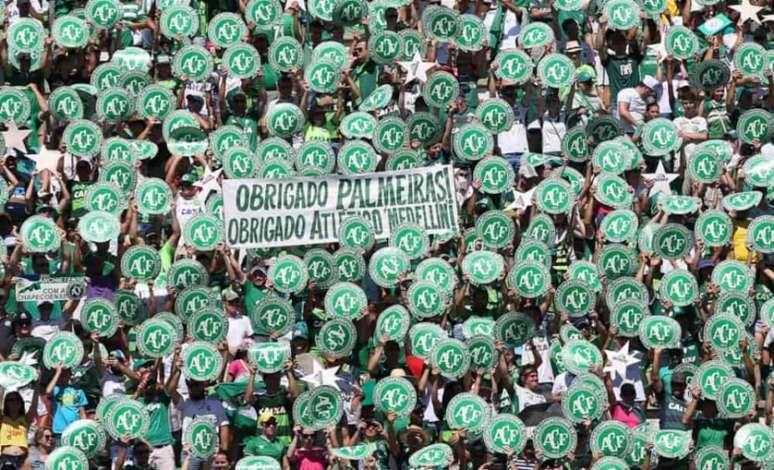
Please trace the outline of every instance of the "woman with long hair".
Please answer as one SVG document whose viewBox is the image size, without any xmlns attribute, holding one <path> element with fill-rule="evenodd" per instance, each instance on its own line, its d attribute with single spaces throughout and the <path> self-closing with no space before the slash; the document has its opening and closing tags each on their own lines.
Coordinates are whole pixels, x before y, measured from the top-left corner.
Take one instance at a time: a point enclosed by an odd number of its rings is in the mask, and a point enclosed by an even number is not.
<svg viewBox="0 0 774 470">
<path fill-rule="evenodd" d="M 39 427 L 35 433 L 33 443 L 30 447 L 25 461 L 22 470 L 40 470 L 44 469 L 47 456 L 54 448 L 54 436 L 50 427 Z"/>
<path fill-rule="evenodd" d="M 35 388 L 29 410 L 25 412 L 25 405 L 22 397 L 17 391 L 9 392 L 4 395 L 2 414 L 0 421 L 0 464 L 10 463 L 19 469 L 26 458 L 28 443 L 27 439 L 29 428 L 37 416 L 38 398 L 38 390 L 36 386 Z"/>
</svg>

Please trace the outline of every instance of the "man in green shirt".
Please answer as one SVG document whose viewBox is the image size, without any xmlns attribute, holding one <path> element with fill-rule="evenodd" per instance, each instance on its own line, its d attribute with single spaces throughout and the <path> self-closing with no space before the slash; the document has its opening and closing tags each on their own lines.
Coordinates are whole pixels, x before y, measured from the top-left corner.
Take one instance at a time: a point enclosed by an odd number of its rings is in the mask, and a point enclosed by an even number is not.
<svg viewBox="0 0 774 470">
<path fill-rule="evenodd" d="M 175 456 L 173 447 L 174 439 L 170 430 L 169 409 L 170 397 L 155 378 L 151 378 L 151 374 L 146 374 L 140 382 L 136 393 L 137 399 L 140 403 L 144 404 L 150 418 L 148 430 L 144 437 L 151 449 L 149 460 L 153 468 L 160 470 L 175 470 Z"/>
<path fill-rule="evenodd" d="M 367 43 L 364 41 L 357 41 L 352 52 L 355 59 L 352 64 L 349 75 L 352 80 L 357 86 L 357 91 L 353 93 L 357 98 L 354 104 L 360 104 L 366 98 L 376 89 L 379 72 L 379 65 L 369 58 L 369 54 L 367 48 Z"/>
<path fill-rule="evenodd" d="M 264 413 L 259 418 L 259 422 L 262 427 L 262 434 L 252 438 L 246 443 L 244 451 L 246 455 L 263 456 L 271 457 L 278 462 L 283 462 L 283 468 L 289 465 L 283 461 L 287 458 L 286 453 L 287 449 L 287 445 L 277 439 L 276 435 L 277 425 L 277 420 L 272 413 Z"/>
</svg>

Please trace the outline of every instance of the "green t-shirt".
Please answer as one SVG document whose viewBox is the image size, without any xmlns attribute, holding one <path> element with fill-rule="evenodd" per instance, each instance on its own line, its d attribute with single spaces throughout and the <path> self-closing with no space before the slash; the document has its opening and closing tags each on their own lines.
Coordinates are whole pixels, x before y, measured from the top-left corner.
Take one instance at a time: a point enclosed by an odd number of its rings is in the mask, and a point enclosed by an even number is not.
<svg viewBox="0 0 774 470">
<path fill-rule="evenodd" d="M 696 441 L 696 450 L 706 447 L 715 446 L 723 448 L 726 437 L 733 432 L 735 422 L 731 419 L 709 418 L 697 417 L 694 421 L 694 425 Z"/>
<path fill-rule="evenodd" d="M 257 287 L 251 282 L 247 281 L 243 286 L 244 291 L 245 295 L 245 307 L 250 315 L 251 314 L 254 313 L 254 309 L 258 302 L 262 300 L 267 297 L 265 290 Z"/>
<path fill-rule="evenodd" d="M 226 120 L 226 124 L 235 125 L 243 130 L 247 136 L 247 141 L 251 150 L 253 151 L 257 150 L 259 130 L 258 129 L 258 120 L 248 116 L 243 116 L 241 117 L 230 114 Z"/>
<path fill-rule="evenodd" d="M 288 410 L 291 404 L 289 398 L 288 391 L 283 388 L 275 395 L 262 394 L 256 396 L 255 407 L 258 417 L 265 413 L 270 413 L 276 418 L 276 432 L 277 440 L 285 445 L 289 445 L 292 439 L 292 420 L 291 415 Z"/>
<path fill-rule="evenodd" d="M 95 183 L 89 181 L 69 181 L 69 190 L 71 194 L 70 210 L 70 218 L 75 219 L 79 218 L 86 214 L 87 210 L 85 207 L 85 195 L 88 188 Z"/>
<path fill-rule="evenodd" d="M 709 99 L 704 101 L 704 116 L 707 121 L 708 127 L 708 139 L 722 139 L 729 131 L 733 130 L 730 117 L 725 103 L 721 101 L 717 101 Z"/>
<path fill-rule="evenodd" d="M 144 397 L 138 398 L 138 401 L 144 404 L 150 418 L 148 430 L 144 437 L 149 444 L 154 447 L 165 446 L 174 442 L 169 423 L 169 407 L 170 399 L 165 393 L 161 393 L 154 401 L 147 403 Z"/>
<path fill-rule="evenodd" d="M 352 70 L 350 74 L 353 81 L 357 83 L 360 93 L 360 97 L 356 104 L 359 104 L 375 90 L 377 86 L 379 71 L 379 66 L 373 61 L 369 59 L 365 62 L 356 65 Z"/>
<path fill-rule="evenodd" d="M 262 456 L 272 457 L 280 463 L 287 450 L 287 445 L 276 439 L 271 441 L 262 435 L 251 438 L 247 441 L 244 448 L 245 455 Z"/>
<path fill-rule="evenodd" d="M 631 55 L 626 55 L 619 57 L 611 54 L 603 64 L 609 77 L 610 95 L 617 101 L 616 96 L 622 89 L 634 87 L 640 81 L 639 68 L 639 57 Z"/>
</svg>

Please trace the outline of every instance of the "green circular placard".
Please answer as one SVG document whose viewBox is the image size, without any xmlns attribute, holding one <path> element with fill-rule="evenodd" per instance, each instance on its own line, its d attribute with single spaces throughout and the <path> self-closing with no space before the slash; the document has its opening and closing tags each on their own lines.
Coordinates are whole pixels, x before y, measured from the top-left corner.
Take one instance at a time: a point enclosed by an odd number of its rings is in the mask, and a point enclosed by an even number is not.
<svg viewBox="0 0 774 470">
<path fill-rule="evenodd" d="M 344 247 L 334 253 L 334 259 L 339 281 L 351 282 L 359 281 L 366 272 L 366 265 L 362 254 L 356 249 Z"/>
<path fill-rule="evenodd" d="M 590 447 L 594 453 L 600 454 L 606 457 L 616 457 L 620 459 L 625 457 L 631 451 L 632 443 L 631 429 L 620 421 L 610 420 L 598 424 L 594 429 L 591 435 L 590 442 Z M 623 467 L 628 468 L 625 462 Z"/>
<path fill-rule="evenodd" d="M 43 49 L 44 41 L 47 35 L 43 25 L 39 20 L 29 17 L 17 17 L 7 25 L 7 41 L 17 52 L 30 53 L 39 52 Z"/>
<path fill-rule="evenodd" d="M 89 37 L 89 31 L 88 26 L 84 20 L 72 15 L 66 15 L 56 18 L 52 27 L 52 36 L 55 42 L 59 47 L 66 48 L 79 48 L 83 47 L 87 44 Z"/>
<path fill-rule="evenodd" d="M 247 34 L 248 30 L 241 16 L 235 13 L 228 12 L 224 12 L 216 15 L 208 22 L 208 38 L 216 46 L 222 48 L 226 48 L 240 42 L 242 38 Z"/>
<path fill-rule="evenodd" d="M 733 291 L 745 293 L 754 286 L 754 272 L 744 264 L 735 260 L 727 260 L 721 262 L 713 269 L 711 277 L 712 282 L 719 287 L 721 291 Z"/>
<path fill-rule="evenodd" d="M 79 448 L 72 446 L 63 445 L 58 447 L 48 454 L 45 464 L 46 470 L 64 469 L 71 470 L 86 470 L 90 469 L 88 456 Z"/>
<path fill-rule="evenodd" d="M 261 64 L 260 57 L 257 50 L 252 45 L 244 43 L 237 43 L 228 47 L 224 53 L 222 59 L 222 64 L 228 68 L 229 76 L 241 79 L 250 79 L 255 78 L 261 68 Z"/>
<path fill-rule="evenodd" d="M 468 276 L 470 282 L 476 285 L 485 285 L 494 282 L 502 277 L 504 273 L 504 260 L 501 255 L 485 250 L 481 250 L 467 253 L 463 259 L 462 268 L 463 274 Z"/>
<path fill-rule="evenodd" d="M 429 238 L 425 230 L 417 224 L 413 223 L 405 223 L 393 229 L 389 241 L 390 246 L 397 248 L 404 252 L 411 260 L 423 258 L 429 248 L 430 244 Z"/>
<path fill-rule="evenodd" d="M 446 309 L 448 305 L 443 291 L 437 286 L 427 281 L 419 281 L 412 284 L 407 293 L 409 311 L 418 318 L 431 318 L 441 315 Z"/>
<path fill-rule="evenodd" d="M 113 336 L 117 330 L 119 320 L 115 306 L 113 303 L 106 299 L 98 298 L 87 299 L 83 306 L 80 314 L 81 322 L 86 330 L 92 333 L 97 333 L 99 336 L 109 338 Z"/>
<path fill-rule="evenodd" d="M 209 76 L 213 69 L 213 58 L 209 51 L 202 46 L 190 45 L 182 48 L 175 54 L 172 68 L 175 75 L 179 78 L 184 76 L 193 81 L 203 81 Z"/>
<path fill-rule="evenodd" d="M 122 11 L 121 4 L 116 0 L 89 0 L 86 5 L 85 10 L 86 18 L 90 24 L 94 25 L 97 29 L 110 29 L 114 27 L 122 17 Z"/>
<path fill-rule="evenodd" d="M 195 341 L 202 341 L 214 344 L 220 343 L 226 336 L 229 324 L 227 319 L 222 311 L 214 308 L 209 308 L 193 313 L 187 320 L 187 333 L 192 336 Z"/>
<path fill-rule="evenodd" d="M 99 152 L 103 138 L 102 131 L 95 123 L 85 120 L 76 120 L 71 122 L 65 129 L 63 136 L 67 151 L 74 155 L 82 157 L 90 157 L 95 155 Z"/>
<path fill-rule="evenodd" d="M 148 246 L 132 246 L 124 252 L 121 258 L 121 274 L 126 277 L 140 281 L 146 282 L 158 276 L 161 266 L 161 261 L 160 256 L 156 250 Z"/>
<path fill-rule="evenodd" d="M 216 380 L 220 375 L 223 365 L 223 358 L 215 345 L 206 342 L 196 341 L 188 344 L 182 355 L 183 363 L 183 373 L 185 377 L 191 380 L 202 381 Z"/>
<path fill-rule="evenodd" d="M 386 377 L 378 381 L 373 392 L 373 400 L 376 408 L 383 413 L 392 412 L 399 416 L 408 416 L 416 405 L 417 399 L 416 391 L 411 382 L 402 377 Z"/>
<path fill-rule="evenodd" d="M 477 235 L 482 241 L 485 247 L 497 249 L 502 248 L 513 242 L 516 228 L 512 219 L 503 211 L 492 210 L 484 213 L 476 220 L 476 231 Z"/>
<path fill-rule="evenodd" d="M 436 343 L 442 339 L 447 337 L 446 333 L 438 324 L 423 322 L 412 326 L 409 331 L 409 337 L 412 354 L 423 359 L 429 359 L 432 350 Z"/>
<path fill-rule="evenodd" d="M 107 436 L 103 425 L 96 421 L 91 419 L 80 419 L 71 423 L 66 427 L 61 436 L 61 445 L 74 447 L 82 452 L 88 457 L 92 457 L 102 450 L 106 444 Z M 72 469 L 70 466 L 64 468 Z M 88 469 L 87 465 L 84 470 Z"/>
<path fill-rule="evenodd" d="M 128 325 L 133 326 L 139 323 L 144 319 L 146 314 L 145 310 L 145 306 L 142 300 L 134 292 L 127 290 L 117 290 L 114 296 L 114 301 L 119 318 L 123 322 Z"/>
<path fill-rule="evenodd" d="M 698 284 L 693 274 L 688 271 L 681 269 L 672 270 L 662 278 L 659 290 L 659 298 L 663 301 L 670 301 L 675 305 L 681 307 L 687 306 L 693 303 L 698 297 Z"/>
<path fill-rule="evenodd" d="M 682 60 L 692 59 L 699 49 L 699 44 L 698 37 L 689 29 L 680 25 L 675 25 L 668 28 L 666 32 L 666 36 L 665 45 L 667 53 L 676 58 Z"/>
<path fill-rule="evenodd" d="M 275 295 L 270 295 L 257 303 L 250 313 L 251 320 L 259 334 L 270 335 L 274 333 L 279 337 L 288 333 L 292 328 L 295 323 L 295 313 L 291 303 L 287 300 Z"/>
<path fill-rule="evenodd" d="M 167 282 L 168 286 L 173 287 L 177 290 L 181 291 L 186 288 L 194 285 L 205 286 L 209 284 L 209 273 L 199 261 L 192 259 L 180 259 L 172 264 L 167 273 Z"/>
<path fill-rule="evenodd" d="M 402 51 L 402 47 L 401 38 L 398 33 L 388 30 L 377 32 L 370 37 L 367 45 L 370 58 L 378 64 L 389 64 L 394 62 L 399 59 Z"/>
<path fill-rule="evenodd" d="M 594 306 L 596 302 L 596 295 L 587 283 L 582 281 L 569 279 L 560 284 L 556 291 L 555 298 L 555 305 L 559 311 L 565 313 L 571 317 L 580 317 L 586 315 Z"/>
<path fill-rule="evenodd" d="M 379 159 L 377 153 L 371 145 L 362 140 L 349 140 L 340 148 L 338 156 L 338 168 L 341 173 L 350 175 L 375 172 Z"/>
<path fill-rule="evenodd" d="M 552 88 L 563 88 L 571 85 L 575 80 L 575 64 L 570 58 L 562 54 L 556 53 L 552 53 L 543 57 L 538 64 L 537 72 L 544 86 Z M 535 23 L 539 25 L 544 23 Z"/>
<path fill-rule="evenodd" d="M 26 219 L 21 226 L 19 231 L 25 251 L 35 253 L 43 253 L 53 251 L 59 248 L 61 237 L 58 227 L 51 218 L 43 216 L 33 216 Z"/>
<path fill-rule="evenodd" d="M 470 365 L 470 358 L 468 349 L 466 344 L 459 340 L 450 338 L 446 338 L 437 342 L 434 346 L 430 356 L 431 365 L 439 370 L 441 375 L 450 379 L 457 379 L 466 374 Z"/>
<path fill-rule="evenodd" d="M 223 229 L 222 222 L 218 220 L 213 216 L 206 213 L 201 213 L 190 218 L 183 228 L 183 236 L 185 241 L 191 245 L 198 251 L 213 251 L 223 239 Z"/>
<path fill-rule="evenodd" d="M 762 143 L 767 142 L 772 131 L 771 120 L 771 116 L 769 112 L 761 109 L 751 109 L 743 113 L 739 118 L 737 122 L 737 134 L 742 143 L 752 143 L 756 141 Z M 745 45 L 751 45 L 751 43 L 745 43 Z"/>
<path fill-rule="evenodd" d="M 767 69 L 767 52 L 764 47 L 754 42 L 744 42 L 736 48 L 733 59 L 735 68 L 741 72 L 743 76 L 750 76 L 763 78 Z"/>
<path fill-rule="evenodd" d="M 533 441 L 536 451 L 541 452 L 546 458 L 561 458 L 574 451 L 577 443 L 577 434 L 571 422 L 563 418 L 555 417 L 551 417 L 542 420 L 535 428 L 533 432 Z"/>
<path fill-rule="evenodd" d="M 460 91 L 458 82 L 455 76 L 447 72 L 440 71 L 436 71 L 429 77 L 427 82 L 422 86 L 421 94 L 428 106 L 436 108 L 444 108 L 459 96 Z"/>
<path fill-rule="evenodd" d="M 73 333 L 65 331 L 60 331 L 52 336 L 47 340 L 43 349 L 43 361 L 45 366 L 50 369 L 60 366 L 63 368 L 72 368 L 80 365 L 84 355 L 83 345 L 80 339 Z"/>
<path fill-rule="evenodd" d="M 149 178 L 140 182 L 137 186 L 135 192 L 135 199 L 137 202 L 138 210 L 141 214 L 154 215 L 165 214 L 169 212 L 173 198 L 171 190 L 164 180 L 157 178 Z"/>
<path fill-rule="evenodd" d="M 600 229 L 604 235 L 606 240 L 618 243 L 633 240 L 637 233 L 639 223 L 637 216 L 632 210 L 616 210 L 607 214 L 600 225 Z"/>
<path fill-rule="evenodd" d="M 269 63 L 272 69 L 279 72 L 286 72 L 303 67 L 304 56 L 301 44 L 296 39 L 289 36 L 283 36 L 274 40 L 270 46 L 269 51 Z"/>
<path fill-rule="evenodd" d="M 298 293 L 305 289 L 308 279 L 308 273 L 303 260 L 297 256 L 291 255 L 284 255 L 277 258 L 268 271 L 267 277 L 272 283 L 272 287 L 279 292 L 284 293 Z"/>
<path fill-rule="evenodd" d="M 735 432 L 733 444 L 735 448 L 740 448 L 744 457 L 756 462 L 767 462 L 774 454 L 774 434 L 770 428 L 760 423 L 750 423 L 744 425 Z"/>
<path fill-rule="evenodd" d="M 675 320 L 669 317 L 661 315 L 650 315 L 643 318 L 640 323 L 639 337 L 643 344 L 649 349 L 656 348 L 671 348 L 679 346 L 681 334 L 681 327 Z"/>
<path fill-rule="evenodd" d="M 633 0 L 610 0 L 605 3 L 603 10 L 608 19 L 608 28 L 626 31 L 639 24 L 640 20 L 640 8 Z"/>
<path fill-rule="evenodd" d="M 165 357 L 173 352 L 176 343 L 179 339 L 176 328 L 171 323 L 159 318 L 151 318 L 141 323 L 136 332 L 136 342 L 139 352 L 147 357 L 156 358 L 160 358 Z"/>
<path fill-rule="evenodd" d="M 486 425 L 489 419 L 490 407 L 484 399 L 473 393 L 460 393 L 453 397 L 447 406 L 445 416 L 445 423 L 452 429 L 465 429 L 469 432 L 476 434 L 482 432 Z"/>
<path fill-rule="evenodd" d="M 541 182 L 535 189 L 535 195 L 538 208 L 543 212 L 550 214 L 566 214 L 570 209 L 574 199 L 569 183 L 559 178 L 550 178 Z"/>
<path fill-rule="evenodd" d="M 518 38 L 519 42 L 524 49 L 547 46 L 555 41 L 554 33 L 549 24 L 541 21 L 535 21 L 526 25 L 519 34 Z"/>
<path fill-rule="evenodd" d="M 528 438 L 525 424 L 515 415 L 504 413 L 499 413 L 491 418 L 487 424 L 483 436 L 485 445 L 490 452 L 504 454 L 512 450 L 516 454 L 520 454 L 526 445 Z"/>
<path fill-rule="evenodd" d="M 534 321 L 527 314 L 519 312 L 510 312 L 500 316 L 495 323 L 494 330 L 494 335 L 497 340 L 501 341 L 511 348 L 516 348 L 521 346 L 534 336 L 535 328 Z"/>
<path fill-rule="evenodd" d="M 372 142 L 377 151 L 388 154 L 398 150 L 403 147 L 406 143 L 408 136 L 406 125 L 404 121 L 397 117 L 389 117 L 379 120 L 374 130 Z"/>
<path fill-rule="evenodd" d="M 471 14 L 461 14 L 458 19 L 458 32 L 455 38 L 455 43 L 461 50 L 468 51 L 478 51 L 482 49 L 484 41 L 487 37 L 488 33 L 488 29 L 483 22 L 478 16 Z"/>
<path fill-rule="evenodd" d="M 663 118 L 657 118 L 649 121 L 642 127 L 641 137 L 643 147 L 647 154 L 653 156 L 662 156 L 678 150 L 682 144 L 682 140 L 674 123 L 670 120 Z"/>
<path fill-rule="evenodd" d="M 84 111 L 84 106 L 81 98 L 77 91 L 73 88 L 64 86 L 56 89 L 52 91 L 47 100 L 48 104 L 49 110 L 57 119 L 64 121 L 82 119 Z"/>
<path fill-rule="evenodd" d="M 674 223 L 669 223 L 661 226 L 655 233 L 652 241 L 655 252 L 664 259 L 673 260 L 681 259 L 689 253 L 694 244 L 693 235 L 687 228 L 682 225 Z"/>
<path fill-rule="evenodd" d="M 326 313 L 332 318 L 340 318 L 354 321 L 359 319 L 365 314 L 364 310 L 367 306 L 367 299 L 365 293 L 361 287 L 351 282 L 338 282 L 329 288 L 325 295 L 324 302 Z"/>
<path fill-rule="evenodd" d="M 516 84 L 522 84 L 528 81 L 532 77 L 533 63 L 531 57 L 521 49 L 503 49 L 498 53 L 492 64 L 496 65 L 495 74 L 500 78 Z"/>
<path fill-rule="evenodd" d="M 688 168 L 691 178 L 699 182 L 706 184 L 713 184 L 719 179 L 723 168 L 721 159 L 717 152 L 714 148 L 706 146 L 702 147 L 697 146 L 689 161 Z"/>
<path fill-rule="evenodd" d="M 379 339 L 386 336 L 391 340 L 401 342 L 405 337 L 410 325 L 411 319 L 408 310 L 401 305 L 392 305 L 380 313 L 375 326 L 374 333 L 375 338 Z"/>
<path fill-rule="evenodd" d="M 349 217 L 340 223 L 338 235 L 339 243 L 344 247 L 354 249 L 369 250 L 375 244 L 375 234 L 373 226 L 368 220 L 362 217 Z"/>
<path fill-rule="evenodd" d="M 757 251 L 762 253 L 769 254 L 774 252 L 774 216 L 768 215 L 762 215 L 753 219 L 747 229 L 747 239 L 749 244 Z"/>
<path fill-rule="evenodd" d="M 358 108 L 359 111 L 364 112 L 371 112 L 388 106 L 392 102 L 393 94 L 393 89 L 392 85 L 386 84 L 378 87 L 369 94 L 361 103 Z"/>
<path fill-rule="evenodd" d="M 642 299 L 628 299 L 613 304 L 610 320 L 611 324 L 618 327 L 620 336 L 629 337 L 638 337 L 642 320 L 650 313 L 647 305 Z"/>
<path fill-rule="evenodd" d="M 160 33 L 170 39 L 174 39 L 180 37 L 190 37 L 195 35 L 199 29 L 199 18 L 196 11 L 192 7 L 182 4 L 177 4 L 164 9 L 161 14 L 160 23 Z"/>
</svg>

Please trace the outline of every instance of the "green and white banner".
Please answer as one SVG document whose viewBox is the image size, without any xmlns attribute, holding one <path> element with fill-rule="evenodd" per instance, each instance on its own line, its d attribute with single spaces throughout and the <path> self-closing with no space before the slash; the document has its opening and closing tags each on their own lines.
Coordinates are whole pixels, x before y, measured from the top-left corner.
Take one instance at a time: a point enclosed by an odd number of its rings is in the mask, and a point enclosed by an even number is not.
<svg viewBox="0 0 774 470">
<path fill-rule="evenodd" d="M 456 231 L 458 211 L 455 195 L 452 166 L 435 166 L 400 171 L 353 175 L 327 175 L 320 177 L 299 177 L 276 180 L 258 179 L 230 179 L 224 181 L 223 190 L 226 236 L 228 246 L 239 248 L 258 248 L 320 244 L 339 241 L 339 226 L 346 218 L 359 217 L 369 221 L 377 238 L 388 238 L 394 230 L 409 222 L 421 227 L 428 235 Z"/>
<path fill-rule="evenodd" d="M 17 302 L 30 301 L 36 302 L 45 301 L 57 301 L 81 298 L 85 292 L 86 285 L 84 276 L 46 276 L 39 278 L 36 276 L 15 277 L 15 293 Z"/>
</svg>

